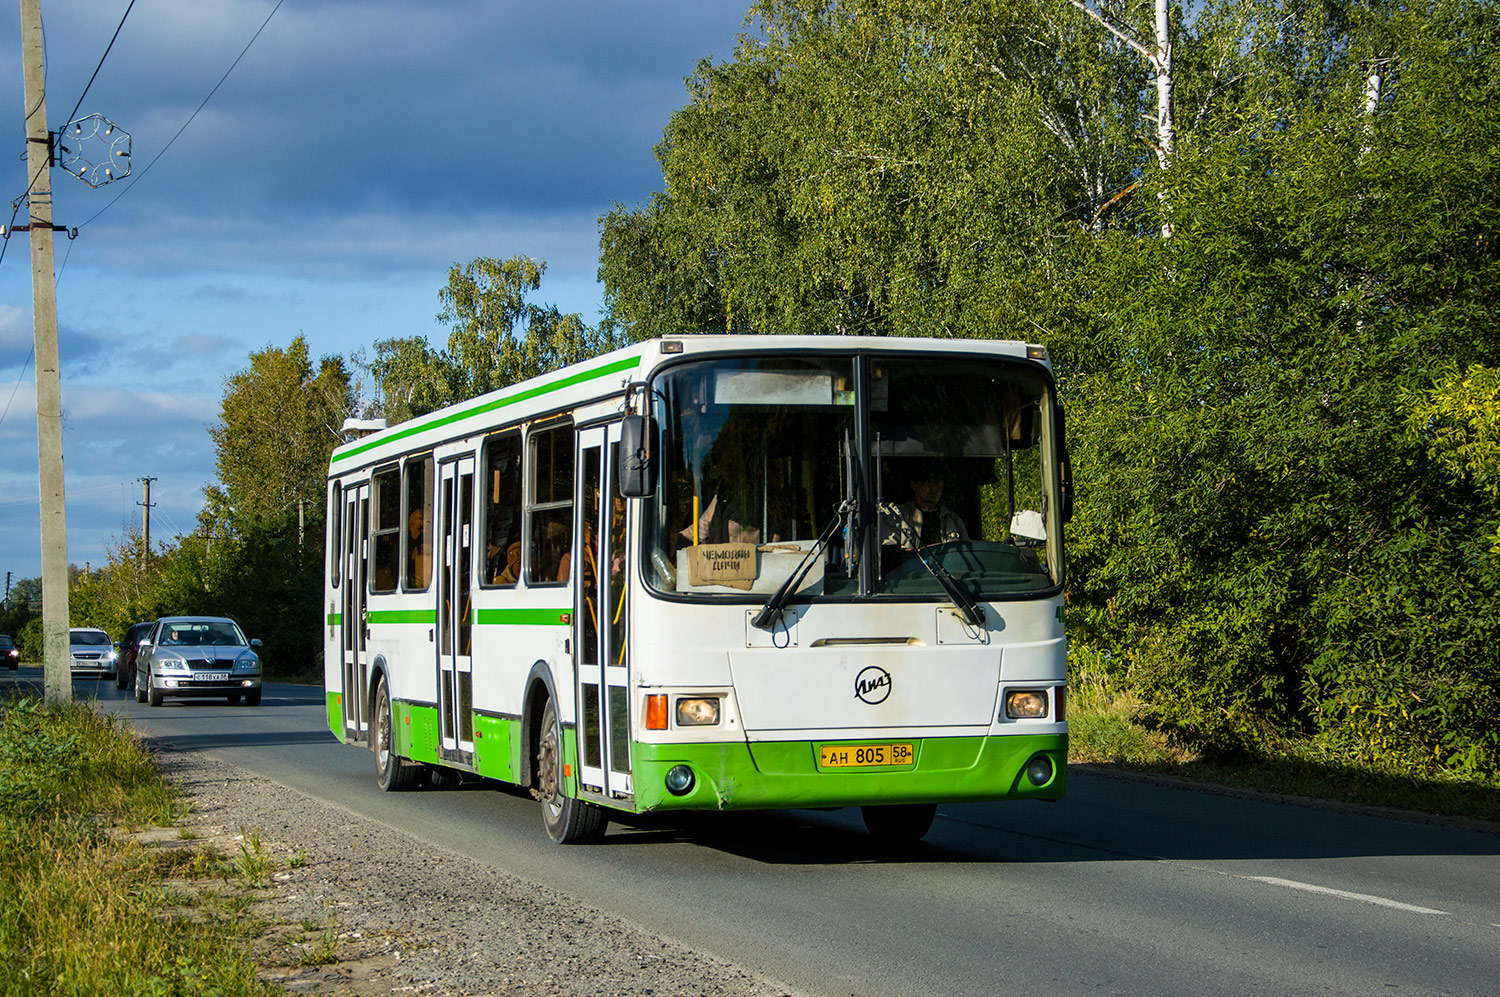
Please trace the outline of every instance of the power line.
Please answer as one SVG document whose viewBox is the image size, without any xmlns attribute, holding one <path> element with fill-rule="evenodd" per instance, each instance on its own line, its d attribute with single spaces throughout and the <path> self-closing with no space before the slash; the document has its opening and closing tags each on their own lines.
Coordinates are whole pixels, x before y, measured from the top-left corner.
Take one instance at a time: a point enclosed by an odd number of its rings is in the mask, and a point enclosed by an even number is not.
<svg viewBox="0 0 1500 997">
<path fill-rule="evenodd" d="M 23 365 L 23 368 L 14 385 L 6 404 L 4 411 L 0 413 L 0 424 L 3 424 L 20 385 L 24 380 L 27 370 L 29 369 L 35 353 L 34 343 L 32 349 L 28 354 L 27 359 Z"/>
<path fill-rule="evenodd" d="M 276 5 L 209 93 L 178 130 L 174 136 L 133 180 L 102 208 L 78 227 L 80 229 L 88 225 L 103 214 L 136 185 L 165 154 L 217 92 L 267 26 L 285 0 L 277 0 Z"/>
<path fill-rule="evenodd" d="M 72 110 L 64 121 L 64 125 L 72 120 L 81 106 L 88 92 L 106 60 L 136 1 L 131 0 L 100 60 L 79 98 Z"/>
</svg>

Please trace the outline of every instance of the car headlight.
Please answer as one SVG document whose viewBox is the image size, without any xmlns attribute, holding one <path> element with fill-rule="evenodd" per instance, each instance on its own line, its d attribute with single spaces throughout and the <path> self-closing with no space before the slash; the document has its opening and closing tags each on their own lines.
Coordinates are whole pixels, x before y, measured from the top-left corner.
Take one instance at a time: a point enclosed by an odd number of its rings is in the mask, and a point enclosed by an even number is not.
<svg viewBox="0 0 1500 997">
<path fill-rule="evenodd" d="M 180 658 L 162 658 L 157 663 L 163 671 L 179 671 L 184 672 L 189 670 L 186 661 Z"/>
<path fill-rule="evenodd" d="M 259 661 L 257 657 L 252 654 L 243 656 L 237 659 L 234 664 L 234 671 L 251 672 L 259 670 Z"/>
</svg>

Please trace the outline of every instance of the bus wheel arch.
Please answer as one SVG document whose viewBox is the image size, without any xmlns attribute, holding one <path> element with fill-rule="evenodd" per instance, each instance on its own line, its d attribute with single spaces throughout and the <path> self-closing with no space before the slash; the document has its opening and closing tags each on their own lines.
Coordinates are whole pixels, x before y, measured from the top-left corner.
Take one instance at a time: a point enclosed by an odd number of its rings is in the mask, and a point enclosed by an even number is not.
<svg viewBox="0 0 1500 997">
<path fill-rule="evenodd" d="M 377 689 L 381 682 L 386 682 L 389 691 L 388 663 L 384 655 L 380 654 L 375 657 L 370 666 L 366 688 L 362 691 L 363 695 L 362 704 L 363 722 L 372 729 L 376 718 L 375 698 Z M 375 750 L 373 732 L 370 736 L 370 748 Z"/>
<path fill-rule="evenodd" d="M 599 841 L 607 828 L 608 818 L 600 807 L 569 794 L 567 790 L 566 752 L 557 698 L 550 670 L 542 661 L 533 667 L 525 702 L 523 722 L 527 735 L 522 761 L 524 785 L 530 786 L 541 807 L 544 826 L 552 840 L 560 844 L 587 844 Z"/>
<path fill-rule="evenodd" d="M 376 781 L 379 788 L 385 792 L 409 790 L 418 786 L 426 774 L 422 765 L 402 759 L 396 748 L 394 709 L 385 675 L 383 671 L 375 682 L 371 713 L 370 738 L 376 765 Z"/>
<path fill-rule="evenodd" d="M 533 790 L 537 788 L 537 774 L 535 762 L 540 747 L 542 732 L 542 716 L 546 703 L 558 701 L 550 668 L 545 661 L 536 661 L 526 681 L 522 712 L 523 741 L 521 747 L 519 762 L 519 785 Z"/>
</svg>

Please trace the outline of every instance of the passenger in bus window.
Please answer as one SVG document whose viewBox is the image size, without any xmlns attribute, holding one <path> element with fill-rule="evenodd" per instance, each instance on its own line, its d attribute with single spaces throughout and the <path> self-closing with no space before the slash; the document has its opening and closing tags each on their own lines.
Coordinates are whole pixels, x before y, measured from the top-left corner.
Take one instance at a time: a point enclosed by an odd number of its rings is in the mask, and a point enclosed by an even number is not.
<svg viewBox="0 0 1500 997">
<path fill-rule="evenodd" d="M 897 507 L 897 515 L 886 514 L 882 525 L 883 543 L 911 550 L 942 542 L 968 539 L 969 534 L 961 518 L 941 502 L 946 481 L 943 471 L 935 465 L 916 469 L 909 481 L 914 498 Z"/>
<path fill-rule="evenodd" d="M 520 572 L 521 546 L 520 541 L 513 541 L 507 545 L 502 558 L 500 543 L 492 539 L 489 545 L 488 573 L 492 584 L 512 585 L 518 580 Z"/>
<path fill-rule="evenodd" d="M 425 530 L 423 510 L 419 508 L 412 510 L 408 518 L 408 547 L 407 584 L 414 588 L 426 588 L 430 578 L 432 547 Z"/>
<path fill-rule="evenodd" d="M 691 525 L 680 531 L 679 536 L 686 545 L 696 543 L 760 543 L 761 531 L 756 527 L 744 526 L 734 512 L 734 503 L 723 499 L 721 492 L 715 491 L 700 515 L 696 537 Z M 780 537 L 773 536 L 773 541 Z"/>
</svg>

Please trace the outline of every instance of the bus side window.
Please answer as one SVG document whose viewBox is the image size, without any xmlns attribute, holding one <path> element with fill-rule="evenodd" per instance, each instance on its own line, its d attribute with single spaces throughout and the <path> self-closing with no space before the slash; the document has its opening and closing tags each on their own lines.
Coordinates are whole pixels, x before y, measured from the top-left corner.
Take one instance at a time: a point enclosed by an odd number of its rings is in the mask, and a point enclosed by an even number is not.
<svg viewBox="0 0 1500 997">
<path fill-rule="evenodd" d="M 397 469 L 393 467 L 375 473 L 373 477 L 374 523 L 371 540 L 372 554 L 371 591 L 377 593 L 395 592 L 399 565 L 399 536 L 401 528 L 400 491 Z"/>
<path fill-rule="evenodd" d="M 521 550 L 522 477 L 521 472 L 521 440 L 518 432 L 494 435 L 486 444 L 484 485 L 485 491 L 483 534 L 486 538 L 485 563 L 481 579 L 483 585 L 514 586 L 519 579 Z"/>
<path fill-rule="evenodd" d="M 574 433 L 572 425 L 563 425 L 532 433 L 529 438 L 530 490 L 528 506 L 529 546 L 527 565 L 527 581 L 531 586 L 567 581 L 571 565 L 572 507 L 574 472 Z"/>
<path fill-rule="evenodd" d="M 328 537 L 326 545 L 329 561 L 329 580 L 332 586 L 337 587 L 341 585 L 343 498 L 341 484 L 333 481 L 330 485 L 328 512 L 326 519 L 328 526 Z"/>
<path fill-rule="evenodd" d="M 406 487 L 406 528 L 402 532 L 406 568 L 403 582 L 407 590 L 424 590 L 429 586 L 432 572 L 432 542 L 434 490 L 433 460 L 430 454 L 407 462 L 405 469 Z"/>
</svg>

